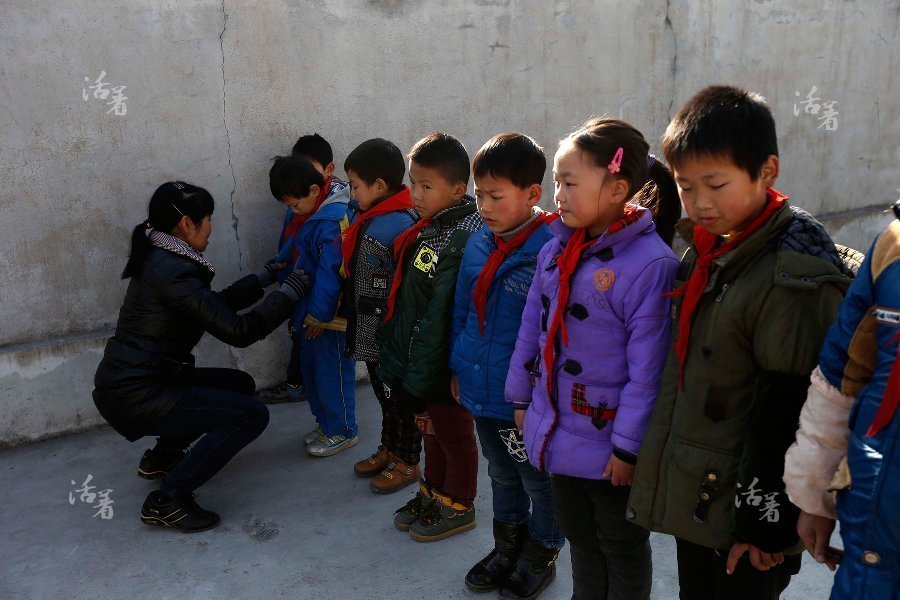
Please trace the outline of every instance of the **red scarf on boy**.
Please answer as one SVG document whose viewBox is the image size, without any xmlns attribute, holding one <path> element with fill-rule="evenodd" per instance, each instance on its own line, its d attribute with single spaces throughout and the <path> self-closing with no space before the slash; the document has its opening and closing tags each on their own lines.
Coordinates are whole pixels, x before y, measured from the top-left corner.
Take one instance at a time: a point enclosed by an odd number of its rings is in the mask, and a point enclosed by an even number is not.
<svg viewBox="0 0 900 600">
<path fill-rule="evenodd" d="M 696 266 L 692 274 L 683 285 L 665 296 L 672 297 L 684 296 L 679 319 L 678 337 L 675 342 L 675 351 L 680 363 L 679 383 L 683 390 L 684 367 L 688 350 L 692 315 L 708 283 L 710 271 L 715 260 L 738 247 L 746 238 L 766 224 L 789 198 L 770 187 L 767 191 L 767 203 L 763 210 L 746 229 L 729 242 L 716 247 L 720 237 L 711 233 L 701 226 L 694 226 L 694 244 L 697 255 Z"/>
<path fill-rule="evenodd" d="M 310 217 L 318 211 L 327 195 L 332 183 L 332 178 L 328 177 L 321 189 L 317 198 L 315 206 L 311 212 L 301 215 L 296 213 L 285 229 L 283 239 L 294 239 L 300 228 L 307 222 Z M 292 246 L 292 262 L 290 268 L 294 268 L 299 257 L 299 253 L 295 242 Z"/>
<path fill-rule="evenodd" d="M 550 223 L 559 217 L 557 213 L 544 213 L 536 217 L 527 228 L 507 242 L 495 234 L 493 238 L 497 248 L 491 252 L 484 266 L 479 273 L 473 293 L 473 299 L 478 319 L 479 332 L 483 336 L 486 313 L 486 307 L 489 290 L 496 271 L 511 254 L 522 246 L 540 226 Z"/>
<path fill-rule="evenodd" d="M 415 242 L 419 235 L 431 222 L 431 218 L 422 218 L 396 238 L 393 245 L 393 255 L 395 266 L 393 280 L 389 295 L 386 304 L 386 315 L 381 323 L 387 323 L 392 316 L 394 311 L 397 293 L 400 287 L 404 271 L 403 257 L 408 248 Z"/>
<path fill-rule="evenodd" d="M 891 421 L 900 403 L 900 347 L 898 347 L 898 354 L 892 366 L 882 400 L 871 425 L 866 434 L 866 438 L 873 437 Z M 900 333 L 889 341 L 890 345 L 900 340 Z"/>
<path fill-rule="evenodd" d="M 353 254 L 357 247 L 357 240 L 363 224 L 377 216 L 405 209 L 410 209 L 414 207 L 409 188 L 405 185 L 401 185 L 399 191 L 393 195 L 377 203 L 367 210 L 359 212 L 355 221 L 342 232 L 341 252 L 343 260 L 343 264 L 346 275 L 349 279 L 350 273 L 350 262 Z"/>
</svg>

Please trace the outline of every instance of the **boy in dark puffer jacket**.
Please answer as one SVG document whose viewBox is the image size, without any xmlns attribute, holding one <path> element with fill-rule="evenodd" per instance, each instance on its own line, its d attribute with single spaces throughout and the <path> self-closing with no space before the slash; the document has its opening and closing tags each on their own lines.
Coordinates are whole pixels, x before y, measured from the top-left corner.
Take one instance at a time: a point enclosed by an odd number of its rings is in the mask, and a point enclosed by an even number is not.
<svg viewBox="0 0 900 600">
<path fill-rule="evenodd" d="M 378 376 L 387 386 L 387 394 L 400 394 L 398 401 L 403 412 L 417 414 L 416 421 L 423 436 L 426 461 L 423 480 L 416 496 L 396 513 L 395 526 L 419 541 L 435 541 L 475 527 L 474 503 L 477 480 L 477 452 L 472 415 L 450 397 L 449 344 L 453 300 L 459 267 L 468 236 L 484 224 L 477 213 L 474 199 L 466 195 L 470 170 L 468 156 L 460 141 L 444 133 L 433 133 L 416 143 L 408 155 L 412 198 L 421 220 L 396 238 L 393 257 L 397 266 L 387 304 L 387 315 L 377 337 L 381 350 Z"/>
</svg>

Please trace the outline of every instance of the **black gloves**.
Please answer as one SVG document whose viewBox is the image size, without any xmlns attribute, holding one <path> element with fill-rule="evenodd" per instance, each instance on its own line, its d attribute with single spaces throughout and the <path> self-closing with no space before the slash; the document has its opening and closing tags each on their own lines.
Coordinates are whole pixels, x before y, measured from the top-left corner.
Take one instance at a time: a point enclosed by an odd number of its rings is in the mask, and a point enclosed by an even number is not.
<svg viewBox="0 0 900 600">
<path fill-rule="evenodd" d="M 260 271 L 255 274 L 261 286 L 266 288 L 276 282 L 276 273 L 286 265 L 286 263 L 276 263 L 276 256 L 268 260 Z"/>
<path fill-rule="evenodd" d="M 302 269 L 298 269 L 290 273 L 278 290 L 288 296 L 291 300 L 295 302 L 308 294 L 310 287 L 308 276 Z"/>
</svg>

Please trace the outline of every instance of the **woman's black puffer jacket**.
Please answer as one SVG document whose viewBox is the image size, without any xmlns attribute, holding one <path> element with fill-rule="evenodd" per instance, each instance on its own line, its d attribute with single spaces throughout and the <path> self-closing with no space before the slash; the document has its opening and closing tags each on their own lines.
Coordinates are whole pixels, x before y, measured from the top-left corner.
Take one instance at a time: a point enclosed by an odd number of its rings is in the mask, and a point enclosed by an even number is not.
<svg viewBox="0 0 900 600">
<path fill-rule="evenodd" d="M 100 413 L 115 430 L 131 441 L 144 436 L 172 409 L 192 382 L 194 359 L 191 352 L 205 331 L 231 346 L 245 347 L 265 337 L 291 314 L 294 303 L 283 293 L 273 292 L 257 307 L 241 316 L 235 312 L 251 305 L 263 296 L 263 290 L 256 275 L 244 277 L 222 291 L 214 292 L 209 287 L 214 274 L 194 260 L 159 248 L 151 248 L 138 276 L 132 278 L 120 311 L 115 334 L 107 343 L 103 358 L 96 372 L 93 399 Z"/>
</svg>

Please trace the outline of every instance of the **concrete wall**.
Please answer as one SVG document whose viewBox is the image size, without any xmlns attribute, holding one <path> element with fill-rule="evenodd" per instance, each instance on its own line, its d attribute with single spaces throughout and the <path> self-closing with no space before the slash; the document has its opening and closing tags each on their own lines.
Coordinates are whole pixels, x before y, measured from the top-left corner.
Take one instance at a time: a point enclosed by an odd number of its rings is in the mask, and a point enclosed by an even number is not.
<svg viewBox="0 0 900 600">
<path fill-rule="evenodd" d="M 145 0 L 111 3 L 18 0 L 0 6 L 0 94 L 0 279 L 0 443 L 14 444 L 101 423 L 90 399 L 92 374 L 119 308 L 125 284 L 117 278 L 125 259 L 130 228 L 143 219 L 151 191 L 166 179 L 181 178 L 209 188 L 218 202 L 208 256 L 217 265 L 219 286 L 254 270 L 272 254 L 283 210 L 269 195 L 266 175 L 271 156 L 288 152 L 297 135 L 319 131 L 333 143 L 338 163 L 358 142 L 373 136 L 388 137 L 404 149 L 429 131 L 443 129 L 459 137 L 473 153 L 488 136 L 508 128 L 528 132 L 553 153 L 557 140 L 590 115 L 605 113 L 626 118 L 643 130 L 655 147 L 676 107 L 705 84 L 728 82 L 759 90 L 768 98 L 779 127 L 783 170 L 779 187 L 812 212 L 826 215 L 838 241 L 864 248 L 889 217 L 878 212 L 897 196 L 896 166 L 900 160 L 897 63 L 900 52 L 898 0 L 689 1 L 411 0 L 294 0 L 272 1 Z M 239 366 L 267 385 L 280 377 L 286 358 L 286 336 L 278 334 L 243 352 L 205 340 L 197 350 L 200 363 Z M 111 85 L 125 85 L 127 115 L 117 116 L 99 99 L 82 100 L 85 76 L 95 80 L 102 70 Z M 822 101 L 837 100 L 838 129 L 827 132 L 815 115 L 793 115 L 793 107 L 814 85 Z"/>
</svg>

